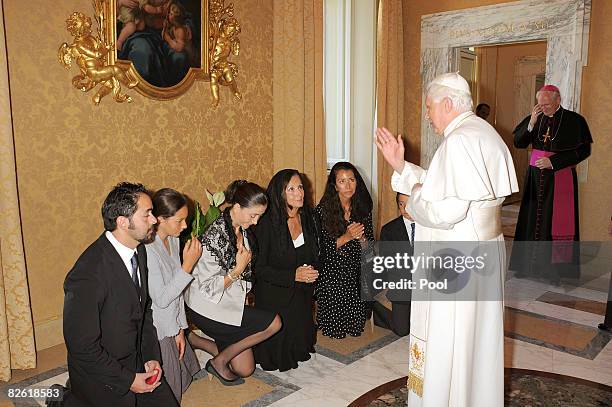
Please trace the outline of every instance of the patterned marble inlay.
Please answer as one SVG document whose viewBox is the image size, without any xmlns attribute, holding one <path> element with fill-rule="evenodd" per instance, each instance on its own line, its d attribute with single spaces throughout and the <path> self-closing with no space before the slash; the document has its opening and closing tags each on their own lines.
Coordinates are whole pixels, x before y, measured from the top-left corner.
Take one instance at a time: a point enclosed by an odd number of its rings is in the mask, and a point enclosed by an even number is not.
<svg viewBox="0 0 612 407">
<path fill-rule="evenodd" d="M 579 111 L 582 68 L 587 62 L 588 33 L 590 21 L 591 0 L 527 0 L 428 15 L 422 17 L 421 26 L 421 71 L 424 91 L 427 84 L 436 76 L 443 73 L 457 70 L 458 53 L 459 47 L 499 44 L 543 40 L 547 41 L 546 72 L 546 82 L 555 84 L 560 88 L 564 107 L 575 111 Z M 427 167 L 442 139 L 434 134 L 430 126 L 426 125 L 424 104 L 423 102 L 422 119 L 421 165 Z"/>
<path fill-rule="evenodd" d="M 596 358 L 612 338 L 612 334 L 595 328 L 537 314 L 523 310 L 506 307 L 505 322 L 505 336 L 525 342 L 544 347 L 560 352 L 592 360 Z"/>
<path fill-rule="evenodd" d="M 534 406 L 608 406 L 612 393 L 611 387 L 557 374 L 544 373 L 532 370 L 514 369 L 505 369 L 504 405 L 513 407 Z M 353 403 L 348 407 L 397 407 L 406 405 L 407 392 L 400 379 L 372 390 Z M 384 388 L 390 384 L 394 385 L 392 390 L 380 394 L 379 389 Z"/>
<path fill-rule="evenodd" d="M 584 299 L 554 292 L 547 292 L 539 297 L 537 301 L 574 309 L 604 316 L 605 314 L 606 303 Z"/>
<path fill-rule="evenodd" d="M 284 372 L 273 371 L 269 372 L 257 368 L 253 376 L 247 379 L 247 383 L 252 382 L 248 390 L 243 386 L 233 389 L 234 393 L 240 390 L 252 392 L 258 390 L 259 384 L 271 389 L 249 400 L 246 394 L 234 394 L 235 401 L 242 400 L 241 405 L 249 407 L 258 407 L 272 405 L 286 405 L 294 407 L 303 399 L 304 405 L 313 405 L 313 399 L 320 397 L 324 405 L 333 405 L 344 406 L 359 394 L 357 389 L 353 387 L 355 380 L 359 381 L 358 386 L 359 391 L 369 389 L 369 380 L 388 379 L 392 376 L 401 376 L 407 369 L 407 344 L 407 337 L 399 338 L 389 331 L 377 329 L 381 331 L 376 336 L 367 331 L 363 336 L 363 341 L 350 345 L 352 351 L 345 355 L 316 344 L 317 351 L 307 362 L 301 362 L 299 368 Z M 67 367 L 64 365 L 10 385 L 0 386 L 0 395 L 6 394 L 7 386 L 20 389 L 29 388 L 36 388 L 53 384 L 65 384 L 68 377 Z M 183 402 L 187 405 L 193 405 L 193 399 L 204 394 L 208 395 L 221 385 L 215 380 L 210 383 L 206 379 L 202 384 L 202 379 L 207 378 L 207 372 L 203 369 L 194 376 L 192 386 L 184 396 Z M 338 380 L 337 375 L 342 377 L 337 385 L 345 387 L 344 394 L 339 393 L 332 397 L 330 391 L 320 392 L 319 388 L 321 383 L 328 383 L 330 389 L 335 387 L 330 381 Z M 42 399 L 26 399 L 15 403 L 15 407 L 31 407 L 45 404 Z M 212 356 L 200 350 L 194 350 L 202 367 Z M 369 374 L 359 380 L 350 378 L 363 371 Z M 347 367 L 351 373 L 349 377 L 345 377 Z M 365 364 L 357 366 L 353 364 L 361 361 Z"/>
</svg>

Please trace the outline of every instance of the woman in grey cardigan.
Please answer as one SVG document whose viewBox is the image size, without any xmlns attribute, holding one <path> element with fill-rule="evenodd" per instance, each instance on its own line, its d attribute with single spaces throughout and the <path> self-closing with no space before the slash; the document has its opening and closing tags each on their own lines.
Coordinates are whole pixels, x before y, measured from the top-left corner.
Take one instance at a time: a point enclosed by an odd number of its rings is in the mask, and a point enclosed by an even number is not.
<svg viewBox="0 0 612 407">
<path fill-rule="evenodd" d="M 162 356 L 163 373 L 179 404 L 183 394 L 191 383 L 193 375 L 201 369 L 195 354 L 185 337 L 183 330 L 188 327 L 186 319 L 183 292 L 193 279 L 191 273 L 202 252 L 202 246 L 195 238 L 187 243 L 183 251 L 183 263 L 181 264 L 179 255 L 180 245 L 178 237 L 187 226 L 186 221 L 188 214 L 187 201 L 181 193 L 169 188 L 165 188 L 158 191 L 153 198 L 153 214 L 158 220 L 155 240 L 146 246 L 149 275 L 149 292 L 152 300 L 153 322 L 156 328 Z"/>
</svg>

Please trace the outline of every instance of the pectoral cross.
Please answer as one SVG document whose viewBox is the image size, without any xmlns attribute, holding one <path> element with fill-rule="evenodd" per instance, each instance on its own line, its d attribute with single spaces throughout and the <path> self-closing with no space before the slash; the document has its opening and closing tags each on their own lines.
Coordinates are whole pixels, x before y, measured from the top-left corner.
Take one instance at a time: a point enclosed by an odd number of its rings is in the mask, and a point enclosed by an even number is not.
<svg viewBox="0 0 612 407">
<path fill-rule="evenodd" d="M 546 144 L 550 138 L 550 125 L 549 127 L 548 125 L 547 130 L 544 136 L 544 143 Z"/>
</svg>

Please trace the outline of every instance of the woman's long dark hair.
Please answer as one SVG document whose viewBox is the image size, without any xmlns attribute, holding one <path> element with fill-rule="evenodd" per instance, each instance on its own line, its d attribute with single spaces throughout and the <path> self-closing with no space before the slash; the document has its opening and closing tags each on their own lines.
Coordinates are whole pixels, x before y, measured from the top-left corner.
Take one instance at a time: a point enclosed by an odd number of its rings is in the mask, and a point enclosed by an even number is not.
<svg viewBox="0 0 612 407">
<path fill-rule="evenodd" d="M 287 225 L 288 215 L 288 206 L 286 198 L 286 189 L 292 177 L 296 175 L 300 178 L 300 181 L 304 187 L 304 205 L 298 209 L 301 224 L 304 231 L 312 236 L 316 236 L 316 231 L 312 211 L 308 204 L 306 185 L 305 178 L 298 170 L 292 169 L 283 169 L 275 174 L 270 181 L 267 188 L 267 193 L 269 201 L 269 205 L 265 216 L 269 217 L 272 224 L 279 234 L 281 250 L 285 250 L 287 246 L 287 239 L 288 229 Z"/>
<path fill-rule="evenodd" d="M 300 178 L 300 182 L 304 184 L 301 174 L 296 169 L 283 169 L 275 174 L 270 181 L 266 191 L 269 199 L 268 214 L 271 218 L 273 224 L 278 225 L 287 220 L 288 216 L 286 194 L 286 188 L 292 177 L 296 175 Z M 298 208 L 298 213 L 302 212 L 302 208 Z"/>
<path fill-rule="evenodd" d="M 344 212 L 340 200 L 339 195 L 335 188 L 338 170 L 349 170 L 353 172 L 356 180 L 356 189 L 354 194 L 351 199 L 350 209 L 351 211 L 351 219 L 356 222 L 363 223 L 366 217 L 371 213 L 373 206 L 372 199 L 366 187 L 366 184 L 355 166 L 348 162 L 338 162 L 332 168 L 328 177 L 324 194 L 319 203 L 322 210 L 322 225 L 332 237 L 337 238 L 346 232 L 347 223 L 344 218 Z"/>
</svg>

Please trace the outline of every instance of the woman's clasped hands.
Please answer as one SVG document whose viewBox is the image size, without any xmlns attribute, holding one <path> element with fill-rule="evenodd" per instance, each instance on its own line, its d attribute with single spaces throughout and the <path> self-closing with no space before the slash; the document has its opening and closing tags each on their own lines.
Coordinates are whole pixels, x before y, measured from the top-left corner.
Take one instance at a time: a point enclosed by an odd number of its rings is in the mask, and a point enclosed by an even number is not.
<svg viewBox="0 0 612 407">
<path fill-rule="evenodd" d="M 317 279 L 319 274 L 317 270 L 316 271 L 312 265 L 305 265 L 307 264 L 301 266 L 296 269 L 295 277 L 295 281 L 309 283 L 313 283 Z"/>
<path fill-rule="evenodd" d="M 347 227 L 345 234 L 350 240 L 357 239 L 361 239 L 365 232 L 364 225 L 360 223 L 352 222 Z"/>
</svg>

